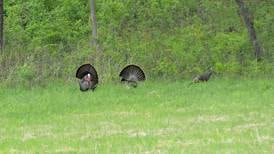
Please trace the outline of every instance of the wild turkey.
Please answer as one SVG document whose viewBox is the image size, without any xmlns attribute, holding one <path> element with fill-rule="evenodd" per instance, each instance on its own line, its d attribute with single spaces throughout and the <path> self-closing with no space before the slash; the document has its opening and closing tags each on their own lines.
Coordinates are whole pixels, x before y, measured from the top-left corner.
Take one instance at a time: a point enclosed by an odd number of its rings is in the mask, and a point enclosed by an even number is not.
<svg viewBox="0 0 274 154">
<path fill-rule="evenodd" d="M 193 83 L 202 82 L 207 82 L 210 78 L 213 72 L 213 70 L 211 67 L 208 71 L 202 74 L 197 76 L 193 79 Z"/>
<path fill-rule="evenodd" d="M 90 64 L 85 64 L 81 66 L 77 69 L 76 76 L 76 78 L 80 79 L 79 82 L 80 90 L 82 91 L 86 91 L 90 89 L 92 90 L 96 90 L 95 89 L 99 81 L 98 80 L 98 75 L 96 69 Z"/>
<path fill-rule="evenodd" d="M 137 87 L 138 82 L 141 81 L 145 81 L 146 79 L 145 73 L 144 72 L 139 66 L 135 65 L 129 65 L 127 66 L 121 71 L 119 75 L 121 79 L 121 82 L 126 84 L 132 87 Z"/>
</svg>

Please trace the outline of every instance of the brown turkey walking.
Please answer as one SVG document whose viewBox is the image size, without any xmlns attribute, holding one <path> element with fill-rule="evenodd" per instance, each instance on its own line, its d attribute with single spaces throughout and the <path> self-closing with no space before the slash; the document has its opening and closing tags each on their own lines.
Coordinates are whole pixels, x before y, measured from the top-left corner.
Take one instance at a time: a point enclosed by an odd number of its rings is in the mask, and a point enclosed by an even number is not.
<svg viewBox="0 0 274 154">
<path fill-rule="evenodd" d="M 207 82 L 210 78 L 213 72 L 213 70 L 211 67 L 208 71 L 200 75 L 196 76 L 193 80 L 194 83 L 201 82 L 205 82 L 203 81 Z"/>
<path fill-rule="evenodd" d="M 210 78 L 213 73 L 214 72 L 212 68 L 210 68 L 210 69 L 202 74 L 199 75 L 194 78 L 193 78 L 192 82 L 187 86 L 189 86 L 194 83 L 205 82 L 207 82 Z"/>
<path fill-rule="evenodd" d="M 129 65 L 127 66 L 121 71 L 119 75 L 121 79 L 121 82 L 126 84 L 132 87 L 137 87 L 139 81 L 145 81 L 146 79 L 145 73 L 144 72 L 139 66 L 135 65 Z"/>
<path fill-rule="evenodd" d="M 95 90 L 96 87 L 99 81 L 98 80 L 98 75 L 96 69 L 90 64 L 83 64 L 85 65 L 81 65 L 77 70 L 76 74 L 76 78 L 80 79 L 79 82 L 80 90 L 82 91 L 86 91 L 92 89 L 90 90 Z"/>
</svg>

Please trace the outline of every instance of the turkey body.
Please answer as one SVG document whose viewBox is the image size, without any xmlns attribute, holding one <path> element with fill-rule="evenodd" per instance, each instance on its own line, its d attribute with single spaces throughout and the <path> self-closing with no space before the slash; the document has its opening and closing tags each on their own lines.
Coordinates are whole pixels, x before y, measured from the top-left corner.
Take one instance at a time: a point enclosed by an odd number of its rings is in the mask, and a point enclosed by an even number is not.
<svg viewBox="0 0 274 154">
<path fill-rule="evenodd" d="M 80 80 L 79 82 L 80 90 L 82 91 L 86 91 L 90 89 L 91 89 L 91 82 L 90 81 Z"/>
<path fill-rule="evenodd" d="M 131 87 L 137 87 L 139 81 L 145 81 L 146 79 L 145 73 L 144 72 L 139 66 L 135 65 L 129 65 L 127 66 L 121 71 L 119 75 L 121 79 L 121 83 L 124 83 Z"/>
<path fill-rule="evenodd" d="M 211 69 L 206 72 L 200 75 L 196 76 L 193 80 L 194 83 L 201 82 L 207 82 L 210 78 L 213 72 L 213 70 Z"/>
<path fill-rule="evenodd" d="M 91 82 L 80 80 L 79 82 L 80 90 L 83 91 L 91 90 L 95 90 L 96 86 L 95 83 L 94 84 L 91 80 Z M 95 85 L 95 86 L 91 86 L 94 85 Z"/>
</svg>

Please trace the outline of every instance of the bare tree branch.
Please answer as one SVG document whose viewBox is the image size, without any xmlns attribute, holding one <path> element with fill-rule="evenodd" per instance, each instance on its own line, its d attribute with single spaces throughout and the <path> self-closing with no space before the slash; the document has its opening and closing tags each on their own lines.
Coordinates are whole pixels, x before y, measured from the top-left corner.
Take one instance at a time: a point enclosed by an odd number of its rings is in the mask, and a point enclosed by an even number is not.
<svg viewBox="0 0 274 154">
<path fill-rule="evenodd" d="M 253 21 L 250 13 L 243 0 L 235 0 L 239 7 L 240 13 L 243 19 L 248 30 L 249 37 L 251 42 L 252 42 L 253 47 L 255 56 L 257 61 L 261 60 L 261 53 L 262 55 L 261 47 L 257 39 L 255 30 Z"/>
<path fill-rule="evenodd" d="M 97 25 L 95 11 L 95 0 L 90 0 L 90 13 L 91 17 L 92 31 L 92 37 L 91 44 L 97 46 Z"/>
<path fill-rule="evenodd" d="M 3 35 L 4 23 L 4 5 L 3 7 L 4 3 L 3 0 L 0 0 L 0 50 L 2 51 L 4 47 L 4 39 Z"/>
</svg>

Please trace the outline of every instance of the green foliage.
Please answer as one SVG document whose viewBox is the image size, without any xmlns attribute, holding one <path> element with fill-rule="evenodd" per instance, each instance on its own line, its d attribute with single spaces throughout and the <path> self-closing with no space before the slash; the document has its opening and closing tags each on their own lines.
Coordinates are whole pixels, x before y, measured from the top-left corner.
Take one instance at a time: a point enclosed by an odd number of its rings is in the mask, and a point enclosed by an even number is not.
<svg viewBox="0 0 274 154">
<path fill-rule="evenodd" d="M 16 74 L 18 79 L 28 80 L 29 81 L 33 79 L 34 79 L 34 71 L 33 73 L 34 67 L 32 66 L 27 64 L 23 64 L 25 65 L 18 67 L 17 73 Z"/>
<path fill-rule="evenodd" d="M 89 37 L 85 34 L 90 32 L 88 24 L 89 19 L 88 14 L 83 11 L 77 11 L 80 10 L 84 10 L 88 11 L 88 5 L 82 1 L 48 1 L 32 0 L 28 0 L 16 3 L 11 2 L 6 6 L 9 12 L 9 16 L 6 19 L 6 28 L 5 30 L 7 34 L 7 45 L 13 45 L 26 46 L 31 51 L 38 48 L 45 47 L 51 49 L 50 52 L 58 52 L 57 47 L 60 45 L 64 47 L 60 50 L 66 50 L 71 49 L 71 45 L 76 43 L 80 40 Z M 20 36 L 19 38 L 16 36 Z"/>
<path fill-rule="evenodd" d="M 36 78 L 74 78 L 74 69 L 80 64 L 89 62 L 97 66 L 98 70 L 105 81 L 115 79 L 122 67 L 129 63 L 135 63 L 142 66 L 151 78 L 159 78 L 163 77 L 172 79 L 185 78 L 204 71 L 209 67 L 214 67 L 219 74 L 257 74 L 261 73 L 268 74 L 273 74 L 273 62 L 274 10 L 272 1 L 258 1 L 246 2 L 252 14 L 259 41 L 263 48 L 263 62 L 258 63 L 254 61 L 253 49 L 249 40 L 246 28 L 238 12 L 238 7 L 233 0 L 214 1 L 210 0 L 199 1 L 189 0 L 182 1 L 178 0 L 153 0 L 147 1 L 143 0 L 135 1 L 116 0 L 96 1 L 96 11 L 98 31 L 98 42 L 103 52 L 99 53 L 90 45 L 91 31 L 89 1 L 77 0 L 72 1 L 52 0 L 30 0 L 18 1 L 12 0 L 5 3 L 5 8 L 8 15 L 5 19 L 5 39 L 6 47 L 5 52 L 23 57 L 35 57 L 32 61 L 26 62 L 18 56 L 14 65 L 2 65 L 3 69 L 16 66 L 33 65 Z M 1 64 L 8 64 L 10 59 L 1 59 Z M 6 70 L 15 70 L 10 68 Z M 39 68 L 43 68 L 42 72 Z"/>
</svg>

